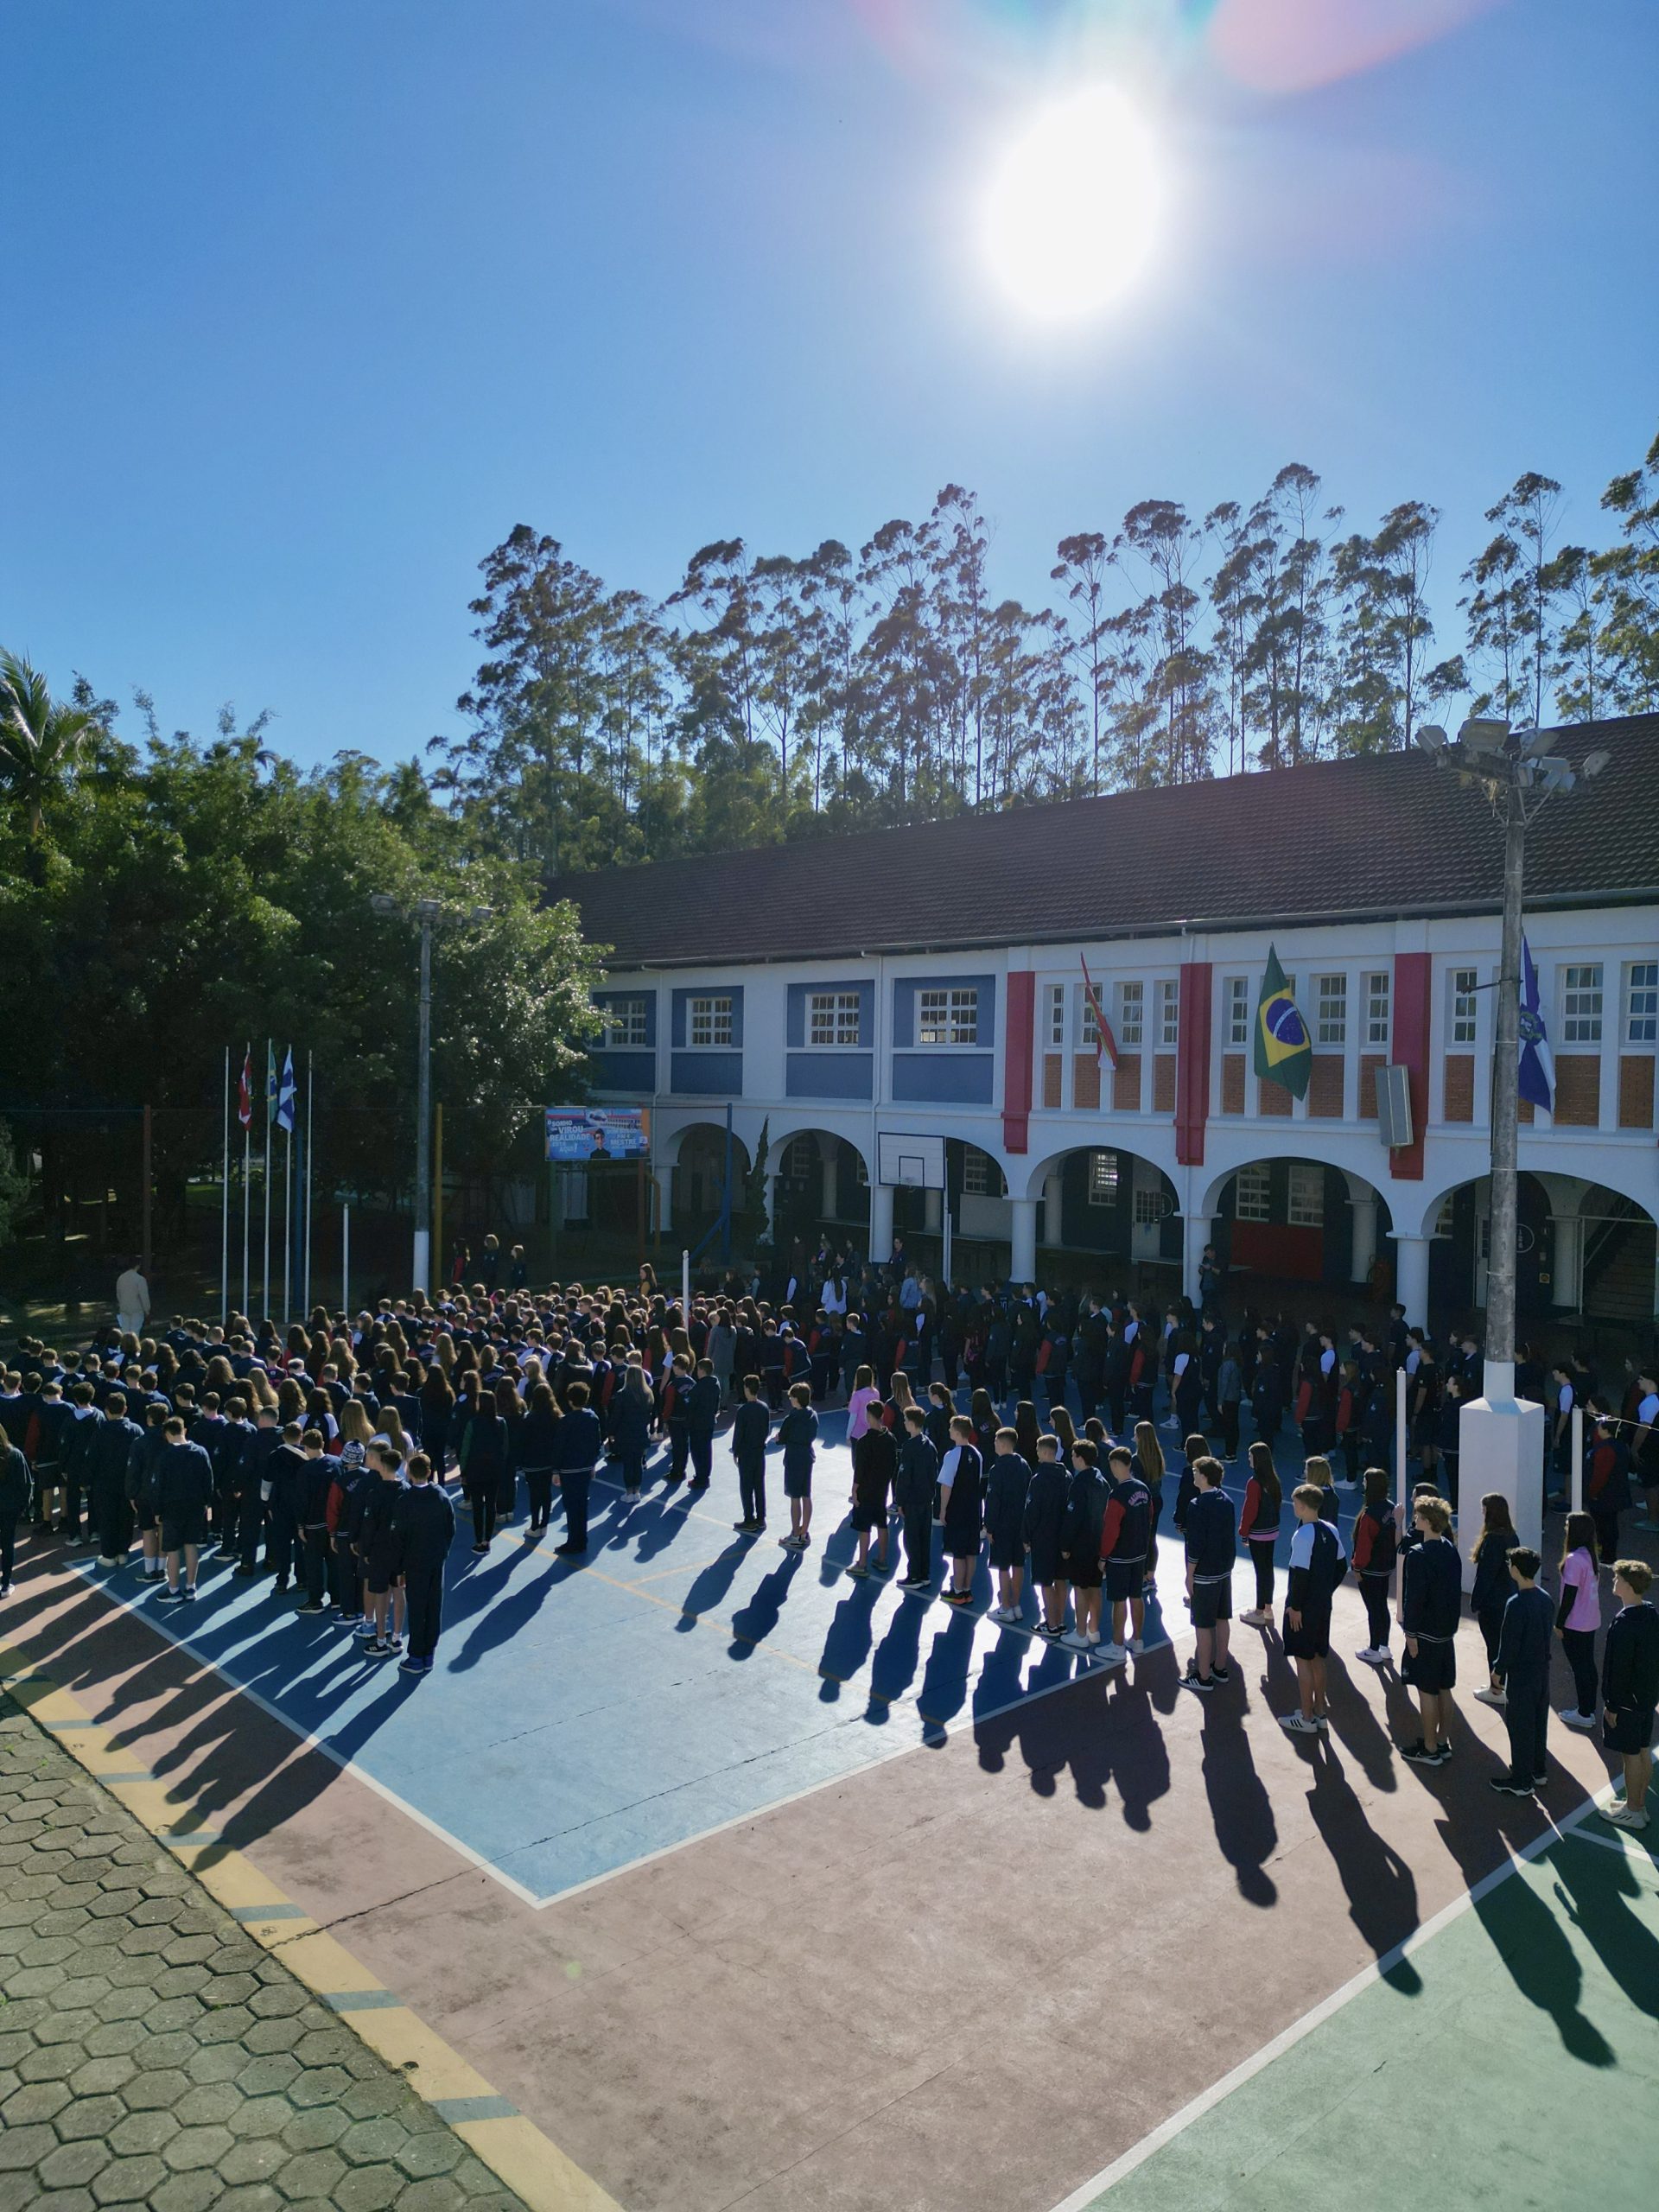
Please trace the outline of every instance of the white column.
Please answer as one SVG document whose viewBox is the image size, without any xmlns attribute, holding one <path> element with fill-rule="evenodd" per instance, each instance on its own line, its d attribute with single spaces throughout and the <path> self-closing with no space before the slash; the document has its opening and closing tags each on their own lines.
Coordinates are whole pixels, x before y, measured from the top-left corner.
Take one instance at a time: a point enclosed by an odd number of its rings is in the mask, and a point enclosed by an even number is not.
<svg viewBox="0 0 1659 2212">
<path fill-rule="evenodd" d="M 821 1198 L 821 1216 L 826 1221 L 832 1221 L 836 1217 L 838 1204 L 838 1179 L 837 1172 L 838 1146 L 833 1139 L 826 1142 L 821 1141 L 822 1176 Z"/>
<path fill-rule="evenodd" d="M 1010 1201 L 1011 1229 L 1010 1279 L 1020 1282 L 1034 1281 L 1036 1274 L 1036 1199 L 1029 1198 L 1013 1198 Z"/>
<path fill-rule="evenodd" d="M 944 1194 L 939 1189 L 927 1188 L 924 1194 L 924 1232 L 930 1235 L 941 1235 L 943 1230 L 943 1213 Z"/>
<path fill-rule="evenodd" d="M 1377 1199 L 1374 1197 L 1351 1198 L 1352 1215 L 1352 1254 L 1351 1266 L 1351 1281 L 1356 1283 L 1364 1283 L 1376 1255 Z"/>
<path fill-rule="evenodd" d="M 1215 1216 L 1194 1212 L 1183 1216 L 1183 1285 L 1185 1295 L 1197 1306 L 1200 1303 L 1201 1294 L 1198 1271 L 1205 1247 L 1211 1241 Z"/>
<path fill-rule="evenodd" d="M 1396 1250 L 1396 1275 L 1395 1299 L 1404 1306 L 1408 1325 L 1427 1326 L 1430 1238 L 1395 1231 L 1394 1236 Z"/>
<path fill-rule="evenodd" d="M 884 1264 L 892 1255 L 893 1234 L 893 1191 L 892 1186 L 873 1182 L 870 1186 L 870 1224 L 868 1256 L 875 1264 Z"/>
<path fill-rule="evenodd" d="M 1584 1222 L 1576 1215 L 1557 1215 L 1553 1221 L 1554 1237 L 1552 1305 L 1558 1309 L 1576 1312 L 1581 1306 L 1584 1250 Z"/>
<path fill-rule="evenodd" d="M 1062 1242 L 1063 1198 L 1064 1179 L 1062 1170 L 1055 1169 L 1045 1178 L 1043 1193 L 1045 1242 L 1051 1247 L 1058 1248 Z"/>
<path fill-rule="evenodd" d="M 664 1233 L 667 1233 L 672 1226 L 672 1208 L 673 1169 L 664 1164 L 657 1170 L 654 1177 L 658 1195 L 657 1226 Z"/>
<path fill-rule="evenodd" d="M 1484 1396 L 1465 1403 L 1459 1414 L 1459 1546 L 1465 1560 L 1465 1588 L 1472 1586 L 1473 1567 L 1471 1553 L 1483 1525 L 1478 1500 L 1490 1491 L 1506 1497 L 1520 1544 L 1537 1548 L 1541 1543 L 1547 1416 L 1543 1406 L 1513 1395 L 1513 1367 L 1487 1362 Z"/>
</svg>

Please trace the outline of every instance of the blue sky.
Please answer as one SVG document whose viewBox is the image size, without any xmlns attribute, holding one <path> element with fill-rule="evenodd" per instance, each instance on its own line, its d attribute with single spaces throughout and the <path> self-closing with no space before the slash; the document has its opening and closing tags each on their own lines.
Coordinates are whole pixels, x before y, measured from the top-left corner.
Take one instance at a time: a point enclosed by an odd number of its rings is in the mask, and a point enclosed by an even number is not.
<svg viewBox="0 0 1659 2212">
<path fill-rule="evenodd" d="M 200 0 L 6 0 L 0 10 L 0 217 L 7 308 L 0 385 L 7 497 L 0 541 L 0 641 L 120 698 L 146 685 L 165 724 L 207 731 L 220 701 L 274 710 L 276 741 L 306 760 L 352 746 L 396 759 L 446 728 L 477 658 L 467 610 L 479 558 L 518 520 L 551 532 L 609 582 L 665 593 L 695 547 L 724 535 L 796 553 L 923 510 L 948 480 L 976 488 L 992 521 L 995 586 L 1035 599 L 1063 533 L 1112 526 L 1135 499 L 1249 499 L 1287 459 L 1308 462 L 1357 524 L 1409 495 L 1444 509 L 1433 587 L 1449 647 L 1459 569 L 1482 538 L 1481 512 L 1528 466 L 1563 480 L 1567 536 L 1594 540 L 1606 478 L 1637 461 L 1659 424 L 1653 210 L 1659 202 L 1659 8 L 1646 0 L 279 0 L 262 10 Z M 1037 100 L 1093 73 L 1127 85 L 1159 121 L 1177 207 L 1154 271 L 1114 312 L 1059 334 L 1013 314 L 981 267 L 974 221 L 987 165 Z"/>
</svg>

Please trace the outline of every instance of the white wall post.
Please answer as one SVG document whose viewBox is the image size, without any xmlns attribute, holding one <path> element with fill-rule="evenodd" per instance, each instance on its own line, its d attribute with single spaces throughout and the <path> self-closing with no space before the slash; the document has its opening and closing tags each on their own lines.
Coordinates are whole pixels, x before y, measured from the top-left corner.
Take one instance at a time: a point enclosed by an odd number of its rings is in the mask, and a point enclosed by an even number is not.
<svg viewBox="0 0 1659 2212">
<path fill-rule="evenodd" d="M 1205 1247 L 1211 1241 L 1215 1216 L 1194 1212 L 1183 1216 L 1183 1286 L 1185 1294 L 1197 1307 L 1202 1301 L 1198 1270 Z"/>
<path fill-rule="evenodd" d="M 1427 1327 L 1430 1238 L 1410 1235 L 1395 1230 L 1394 1236 L 1396 1250 L 1396 1300 L 1404 1306 L 1407 1322 L 1411 1325 Z"/>
<path fill-rule="evenodd" d="M 893 1252 L 894 1204 L 893 1186 L 873 1180 L 869 1186 L 870 1216 L 868 1256 L 872 1263 L 883 1266 L 890 1258 Z"/>
<path fill-rule="evenodd" d="M 1377 1198 L 1373 1196 L 1351 1198 L 1352 1217 L 1352 1251 L 1350 1280 L 1356 1284 L 1365 1282 L 1376 1256 L 1377 1229 Z"/>
<path fill-rule="evenodd" d="M 1036 1198 L 1014 1197 L 1010 1199 L 1011 1225 L 1010 1280 L 1019 1282 L 1033 1281 L 1036 1274 Z"/>
</svg>

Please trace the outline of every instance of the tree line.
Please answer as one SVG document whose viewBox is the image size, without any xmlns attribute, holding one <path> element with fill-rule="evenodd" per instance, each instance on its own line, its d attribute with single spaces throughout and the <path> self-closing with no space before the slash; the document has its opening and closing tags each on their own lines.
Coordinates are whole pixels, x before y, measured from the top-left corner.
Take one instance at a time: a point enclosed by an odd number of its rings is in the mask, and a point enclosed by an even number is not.
<svg viewBox="0 0 1659 2212">
<path fill-rule="evenodd" d="M 1597 548 L 1560 542 L 1561 486 L 1528 471 L 1485 513 L 1493 534 L 1461 575 L 1459 645 L 1444 652 L 1428 592 L 1440 511 L 1419 499 L 1395 505 L 1371 531 L 1353 529 L 1312 468 L 1293 462 L 1251 504 L 1226 500 L 1200 517 L 1166 498 L 1137 502 L 1115 529 L 1066 536 L 1034 603 L 998 597 L 990 580 L 990 530 L 972 493 L 947 485 L 922 521 L 890 520 L 855 552 L 832 538 L 800 558 L 722 539 L 697 550 L 665 601 L 604 584 L 553 539 L 521 524 L 485 558 L 473 612 L 486 658 L 459 705 L 467 728 L 429 744 L 430 781 L 474 847 L 560 871 L 866 828 L 1402 747 L 1416 723 L 1459 702 L 1517 721 L 1587 719 L 1659 706 L 1659 439 L 1639 467 L 1616 478 L 1602 496 L 1606 541 Z"/>
</svg>

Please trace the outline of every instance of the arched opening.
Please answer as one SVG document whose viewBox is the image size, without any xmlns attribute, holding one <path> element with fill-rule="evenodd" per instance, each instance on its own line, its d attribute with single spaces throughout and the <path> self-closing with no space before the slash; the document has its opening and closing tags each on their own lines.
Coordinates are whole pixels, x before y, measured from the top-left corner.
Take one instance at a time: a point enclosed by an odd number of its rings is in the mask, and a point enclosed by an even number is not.
<svg viewBox="0 0 1659 2212">
<path fill-rule="evenodd" d="M 1161 1291 L 1176 1287 L 1182 1258 L 1182 1229 L 1176 1187 L 1161 1166 L 1141 1155 L 1112 1145 L 1069 1148 L 1037 1164 L 1029 1173 L 1026 1193 L 1037 1205 L 1036 1242 L 1046 1282 L 1099 1285 L 1103 1267 L 1109 1267 L 1116 1287 Z"/>
<path fill-rule="evenodd" d="M 1378 1188 L 1357 1174 L 1306 1156 L 1289 1155 L 1245 1162 L 1212 1184 L 1205 1211 L 1209 1217 L 1207 1236 L 1231 1284 L 1247 1286 L 1253 1300 L 1281 1284 L 1290 1296 L 1309 1286 L 1360 1287 L 1378 1300 L 1393 1294 L 1394 1271 L 1389 1239 L 1394 1224 L 1387 1198 Z"/>
<path fill-rule="evenodd" d="M 685 1126 L 663 1147 L 668 1166 L 658 1166 L 658 1177 L 664 1199 L 661 1218 L 664 1231 L 671 1228 L 677 1241 L 694 1243 L 720 1217 L 727 1176 L 728 1133 L 722 1124 L 699 1122 Z M 741 1210 L 744 1182 L 751 1166 L 750 1153 L 741 1139 L 733 1133 L 729 1135 L 733 1215 Z"/>
<path fill-rule="evenodd" d="M 767 1163 L 772 1194 L 772 1215 L 775 1240 L 781 1251 L 797 1241 L 811 1245 L 822 1236 L 833 1240 L 855 1234 L 861 1244 L 868 1230 L 870 1208 L 868 1166 L 861 1147 L 836 1132 L 807 1127 L 786 1132 L 771 1147 Z"/>
<path fill-rule="evenodd" d="M 1522 1171 L 1517 1180 L 1516 1319 L 1521 1335 L 1567 1326 L 1586 1348 L 1599 1344 L 1610 1351 L 1650 1343 L 1659 1307 L 1659 1230 L 1649 1210 L 1622 1192 L 1560 1173 Z M 1484 1313 L 1491 1232 L 1490 1179 L 1481 1176 L 1443 1192 L 1426 1216 L 1423 1232 L 1428 1240 L 1428 1304 L 1434 1325 L 1457 1326 Z"/>
</svg>

